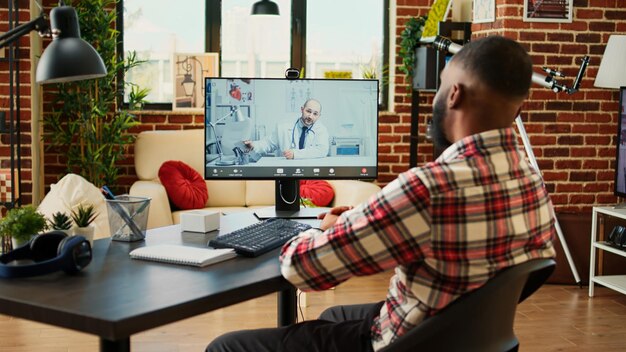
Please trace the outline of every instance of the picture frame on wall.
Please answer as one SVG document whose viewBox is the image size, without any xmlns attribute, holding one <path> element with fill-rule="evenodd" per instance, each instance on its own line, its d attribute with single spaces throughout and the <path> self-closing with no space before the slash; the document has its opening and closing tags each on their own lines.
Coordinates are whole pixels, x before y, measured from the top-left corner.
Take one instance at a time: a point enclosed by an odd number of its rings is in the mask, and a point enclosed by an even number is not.
<svg viewBox="0 0 626 352">
<path fill-rule="evenodd" d="M 573 18 L 573 0 L 554 0 L 550 1 L 540 0 L 524 0 L 523 21 L 528 22 L 540 22 L 563 23 L 571 23 Z"/>
<path fill-rule="evenodd" d="M 205 92 L 204 81 L 204 77 L 218 77 L 219 73 L 219 55 L 216 53 L 174 53 L 172 62 L 173 88 L 173 99 L 172 106 L 173 110 L 190 110 L 199 111 L 203 110 L 205 106 L 204 93 Z"/>
<path fill-rule="evenodd" d="M 495 0 L 473 0 L 473 23 L 487 23 L 495 21 Z"/>
</svg>

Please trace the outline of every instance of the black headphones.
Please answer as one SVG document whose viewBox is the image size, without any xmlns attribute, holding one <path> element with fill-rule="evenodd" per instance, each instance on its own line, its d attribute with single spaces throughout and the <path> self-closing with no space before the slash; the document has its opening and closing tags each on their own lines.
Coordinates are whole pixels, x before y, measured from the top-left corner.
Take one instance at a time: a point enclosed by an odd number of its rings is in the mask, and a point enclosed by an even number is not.
<svg viewBox="0 0 626 352">
<path fill-rule="evenodd" d="M 8 278 L 38 276 L 61 270 L 68 274 L 76 274 L 90 263 L 92 258 L 92 251 L 90 243 L 82 236 L 67 236 L 64 232 L 58 231 L 54 231 L 43 234 L 37 235 L 26 244 L 0 256 L 0 277 Z M 14 265 L 10 264 L 12 261 L 25 259 L 31 260 L 35 263 L 22 265 Z"/>
</svg>

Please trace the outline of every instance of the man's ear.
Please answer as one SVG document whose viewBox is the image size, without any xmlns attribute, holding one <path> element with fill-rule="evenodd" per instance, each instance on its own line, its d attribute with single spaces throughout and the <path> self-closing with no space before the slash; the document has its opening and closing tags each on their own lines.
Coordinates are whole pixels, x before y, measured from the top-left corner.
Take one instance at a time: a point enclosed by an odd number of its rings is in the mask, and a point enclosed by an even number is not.
<svg viewBox="0 0 626 352">
<path fill-rule="evenodd" d="M 461 105 L 462 101 L 465 97 L 464 93 L 464 89 L 463 85 L 456 83 L 451 87 L 449 95 L 447 98 L 448 107 L 449 109 L 453 109 L 458 107 Z"/>
</svg>

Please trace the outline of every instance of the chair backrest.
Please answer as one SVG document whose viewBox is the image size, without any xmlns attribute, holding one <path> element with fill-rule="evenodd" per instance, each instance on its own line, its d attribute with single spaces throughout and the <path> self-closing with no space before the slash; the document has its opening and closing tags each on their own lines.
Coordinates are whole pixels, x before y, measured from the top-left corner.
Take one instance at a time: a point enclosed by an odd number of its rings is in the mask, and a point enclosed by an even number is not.
<svg viewBox="0 0 626 352">
<path fill-rule="evenodd" d="M 525 299 L 538 289 L 550 275 L 554 269 L 556 262 L 552 259 L 534 259 L 524 263 L 504 269 L 478 289 L 462 296 L 433 317 L 427 319 L 385 348 L 380 351 L 387 352 L 422 351 L 475 351 L 486 352 L 495 351 L 499 352 L 516 350 L 519 344 L 513 330 L 513 326 L 517 304 Z"/>
</svg>

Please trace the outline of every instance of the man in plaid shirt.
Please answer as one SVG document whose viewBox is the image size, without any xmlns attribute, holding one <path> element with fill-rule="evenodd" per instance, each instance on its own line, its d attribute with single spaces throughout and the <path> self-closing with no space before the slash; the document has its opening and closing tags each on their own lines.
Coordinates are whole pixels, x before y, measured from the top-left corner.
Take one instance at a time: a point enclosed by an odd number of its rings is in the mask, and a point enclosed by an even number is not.
<svg viewBox="0 0 626 352">
<path fill-rule="evenodd" d="M 519 150 L 516 135 L 511 126 L 528 94 L 532 72 L 532 63 L 524 48 L 511 40 L 496 35 L 470 42 L 450 61 L 441 74 L 441 86 L 433 102 L 433 137 L 435 146 L 445 150 L 435 161 L 403 173 L 366 203 L 352 209 L 336 208 L 324 217 L 320 229 L 311 229 L 294 238 L 283 247 L 280 258 L 283 275 L 300 290 L 324 290 L 335 286 L 353 276 L 369 275 L 395 268 L 386 299 L 380 303 L 335 307 L 326 310 L 319 319 L 281 328 L 255 330 L 230 333 L 219 338 L 208 347 L 209 351 L 369 351 L 381 349 L 464 294 L 480 287 L 500 270 L 536 258 L 554 257 L 553 238 L 555 234 L 551 204 L 540 175 L 529 164 Z"/>
</svg>

